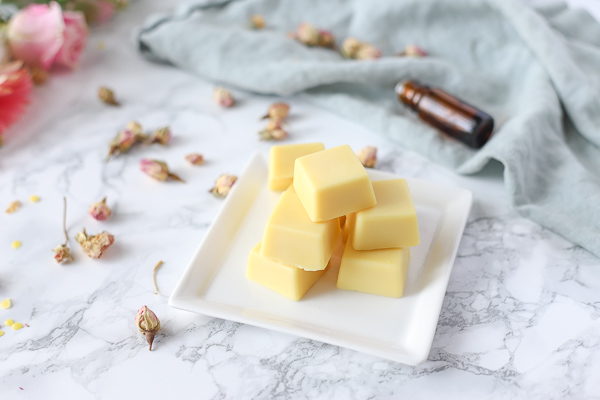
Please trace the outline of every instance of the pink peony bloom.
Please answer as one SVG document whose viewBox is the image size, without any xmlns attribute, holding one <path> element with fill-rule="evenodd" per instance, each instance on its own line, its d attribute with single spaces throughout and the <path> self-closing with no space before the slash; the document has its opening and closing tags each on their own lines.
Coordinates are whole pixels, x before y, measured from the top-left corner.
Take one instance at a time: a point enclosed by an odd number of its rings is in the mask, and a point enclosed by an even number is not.
<svg viewBox="0 0 600 400">
<path fill-rule="evenodd" d="M 84 14 L 80 12 L 74 12 L 64 11 L 63 16 L 65 26 L 64 33 L 64 41 L 55 59 L 55 64 L 65 66 L 69 68 L 75 68 L 77 65 L 82 52 L 86 45 L 88 33 L 87 24 L 86 25 Z"/>
<path fill-rule="evenodd" d="M 52 2 L 48 5 L 42 4 L 32 4 L 22 9 L 10 19 L 7 30 L 9 46 L 14 57 L 24 61 L 28 66 L 39 67 L 48 70 L 54 63 L 72 68 L 76 65 L 87 39 L 88 32 L 84 17 L 81 12 L 62 12 L 60 7 L 56 2 Z"/>
<path fill-rule="evenodd" d="M 2 133 L 20 117 L 29 101 L 29 97 L 33 86 L 30 75 L 27 70 L 23 67 L 23 62 L 16 61 L 0 67 L 0 146 L 2 143 Z"/>
<path fill-rule="evenodd" d="M 42 4 L 32 4 L 24 8 L 15 14 L 10 20 L 7 28 L 9 45 L 15 58 L 24 61 L 27 65 L 41 67 L 45 69 L 49 69 L 53 63 L 64 42 L 64 33 L 65 27 L 60 6 L 56 2 L 52 2 L 48 5 Z"/>
</svg>

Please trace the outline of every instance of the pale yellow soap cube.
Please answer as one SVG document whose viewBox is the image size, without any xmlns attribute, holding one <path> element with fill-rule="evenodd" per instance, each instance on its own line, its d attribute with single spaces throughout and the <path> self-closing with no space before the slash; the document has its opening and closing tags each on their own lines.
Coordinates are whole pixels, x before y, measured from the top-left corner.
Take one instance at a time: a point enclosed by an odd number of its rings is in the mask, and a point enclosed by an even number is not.
<svg viewBox="0 0 600 400">
<path fill-rule="evenodd" d="M 265 258 L 260 255 L 261 241 L 253 247 L 249 254 L 246 272 L 247 278 L 272 290 L 292 300 L 300 300 L 310 288 L 323 274 L 326 270 L 312 271 L 306 271 L 296 267 L 283 264 L 276 261 Z"/>
<path fill-rule="evenodd" d="M 353 247 L 357 250 L 371 250 L 384 248 L 407 247 L 412 247 L 420 244 L 417 216 L 408 185 L 404 178 L 371 182 L 373 187 L 377 201 L 377 205 L 371 208 L 354 213 L 348 220 L 351 225 L 349 230 Z"/>
<path fill-rule="evenodd" d="M 292 265 L 310 271 L 321 270 L 325 269 L 333 251 L 341 230 L 338 219 L 322 222 L 312 222 L 308 216 L 293 187 L 291 185 L 281 196 L 274 208 L 268 220 L 264 231 L 261 252 L 263 257 L 275 260 L 288 265 Z"/>
<path fill-rule="evenodd" d="M 337 284 L 337 289 L 349 290 L 396 298 L 402 297 L 404 289 L 410 257 L 410 248 L 400 248 L 360 251 L 353 248 L 349 240 L 345 246 L 338 275 Z"/>
<path fill-rule="evenodd" d="M 304 143 L 302 144 L 278 145 L 272 146 L 270 152 L 268 172 L 269 180 L 269 189 L 274 190 L 284 190 L 291 185 L 293 180 L 295 160 L 300 157 L 326 149 L 322 143 Z"/>
<path fill-rule="evenodd" d="M 293 185 L 303 205 L 312 221 L 326 221 L 367 208 L 372 207 L 377 203 L 368 174 L 348 144 L 297 158 L 295 164 Z"/>
</svg>

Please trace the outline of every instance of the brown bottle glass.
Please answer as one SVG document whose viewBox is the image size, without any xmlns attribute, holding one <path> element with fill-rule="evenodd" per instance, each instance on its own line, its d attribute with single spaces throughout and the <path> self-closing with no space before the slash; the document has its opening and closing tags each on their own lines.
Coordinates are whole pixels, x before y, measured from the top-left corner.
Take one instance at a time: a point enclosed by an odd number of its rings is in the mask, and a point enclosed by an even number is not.
<svg viewBox="0 0 600 400">
<path fill-rule="evenodd" d="M 481 148 L 488 140 L 492 134 L 494 123 L 493 118 L 486 113 L 458 99 L 439 89 L 421 85 L 413 81 L 404 81 L 397 84 L 395 90 L 399 100 L 408 105 L 417 112 L 420 118 L 452 137 L 464 143 L 473 148 Z"/>
</svg>

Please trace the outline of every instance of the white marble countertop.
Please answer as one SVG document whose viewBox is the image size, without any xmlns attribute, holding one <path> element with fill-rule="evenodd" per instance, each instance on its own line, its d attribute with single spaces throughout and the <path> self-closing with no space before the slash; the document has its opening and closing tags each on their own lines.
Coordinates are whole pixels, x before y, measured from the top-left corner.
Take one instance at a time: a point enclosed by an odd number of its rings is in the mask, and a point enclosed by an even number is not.
<svg viewBox="0 0 600 400">
<path fill-rule="evenodd" d="M 6 145 L 0 151 L 0 205 L 4 210 L 13 199 L 24 203 L 16 214 L 0 213 L 0 300 L 10 296 L 14 307 L 0 311 L 0 326 L 7 317 L 30 325 L 16 332 L 3 326 L 6 334 L 0 338 L 0 398 L 138 399 L 183 398 L 215 399 L 220 398 L 429 399 L 600 398 L 600 259 L 510 210 L 503 187 L 501 166 L 495 163 L 476 176 L 459 176 L 368 131 L 292 97 L 289 143 L 323 141 L 327 147 L 348 143 L 356 150 L 370 144 L 380 148 L 378 168 L 407 176 L 466 188 L 474 192 L 474 203 L 453 270 L 428 361 L 415 368 L 320 342 L 173 309 L 166 301 L 223 203 L 206 192 L 220 173 L 238 173 L 256 150 L 267 154 L 271 143 L 258 141 L 257 132 L 262 125 L 257 119 L 276 98 L 234 92 L 240 103 L 232 109 L 219 109 L 211 100 L 213 84 L 166 65 L 147 62 L 136 51 L 130 33 L 152 12 L 174 6 L 172 2 L 137 2 L 111 22 L 95 28 L 78 71 L 54 73 L 47 85 L 37 88 L 26 116 L 7 133 Z M 149 129 L 170 125 L 175 137 L 170 147 L 143 147 L 105 163 L 108 141 L 132 118 Z M 100 261 L 86 258 L 72 238 L 83 226 L 93 233 L 106 229 L 116 236 L 116 243 Z M 144 304 L 156 312 L 164 325 L 151 353 L 133 324 L 135 311 Z M 159 183 L 140 173 L 138 162 L 145 157 L 164 159 L 187 183 Z M 69 199 L 68 228 L 76 263 L 57 265 L 50 250 L 63 240 L 61 222 L 63 195 Z M 87 213 L 88 206 L 106 195 L 114 214 L 107 222 L 96 222 Z M 99 102 L 95 94 L 100 84 L 113 87 L 124 106 L 114 109 Z M 208 161 L 203 167 L 190 167 L 182 157 L 193 150 L 204 154 Z M 160 295 L 154 295 L 151 272 L 158 259 L 166 262 L 157 273 Z M 41 196 L 40 203 L 28 203 L 29 195 Z M 10 242 L 22 240 L 22 247 L 13 251 Z"/>
</svg>

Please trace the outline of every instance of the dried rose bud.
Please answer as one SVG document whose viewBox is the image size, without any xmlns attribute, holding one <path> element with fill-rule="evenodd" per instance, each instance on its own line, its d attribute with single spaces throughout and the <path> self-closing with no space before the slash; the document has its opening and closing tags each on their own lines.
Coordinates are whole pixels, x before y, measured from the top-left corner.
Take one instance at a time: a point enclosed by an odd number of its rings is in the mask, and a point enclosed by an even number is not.
<svg viewBox="0 0 600 400">
<path fill-rule="evenodd" d="M 373 168 L 377 160 L 377 148 L 372 146 L 367 146 L 362 149 L 357 153 L 357 157 L 364 167 Z"/>
<path fill-rule="evenodd" d="M 289 113 L 290 107 L 287 103 L 280 102 L 274 103 L 269 106 L 267 113 L 262 119 L 266 119 L 268 118 L 282 121 L 286 119 Z"/>
<path fill-rule="evenodd" d="M 193 165 L 201 165 L 204 163 L 204 159 L 202 155 L 198 153 L 193 153 L 186 155 L 185 159 L 190 163 Z"/>
<path fill-rule="evenodd" d="M 106 104 L 116 106 L 120 106 L 120 104 L 116 99 L 113 91 L 110 89 L 106 87 L 100 87 L 98 90 L 98 96 L 100 100 Z"/>
<path fill-rule="evenodd" d="M 234 100 L 233 96 L 230 91 L 222 87 L 215 87 L 213 94 L 213 99 L 215 103 L 223 107 L 229 108 L 234 105 Z"/>
<path fill-rule="evenodd" d="M 21 202 L 19 201 L 15 201 L 10 203 L 8 208 L 6 209 L 6 213 L 10 214 L 15 212 L 20 208 L 21 204 Z"/>
<path fill-rule="evenodd" d="M 268 122 L 266 127 L 265 128 L 266 130 L 283 129 L 284 124 L 283 120 L 277 119 L 270 119 Z"/>
<path fill-rule="evenodd" d="M 95 219 L 99 221 L 103 221 L 107 219 L 111 214 L 111 210 L 106 204 L 106 196 L 102 201 L 93 203 L 89 210 L 89 214 Z"/>
<path fill-rule="evenodd" d="M 32 80 L 35 85 L 42 85 L 46 82 L 48 78 L 48 74 L 47 71 L 40 67 L 32 67 L 29 69 L 30 75 Z"/>
<path fill-rule="evenodd" d="M 260 139 L 263 140 L 282 140 L 288 137 L 288 132 L 281 128 L 275 128 L 273 129 L 265 129 L 259 132 Z"/>
<path fill-rule="evenodd" d="M 145 173 L 151 177 L 157 180 L 161 181 L 165 181 L 169 178 L 181 182 L 185 181 L 175 174 L 171 173 L 166 163 L 158 160 L 142 159 L 140 162 L 140 169 Z"/>
<path fill-rule="evenodd" d="M 84 227 L 83 231 L 76 234 L 75 239 L 81 246 L 84 252 L 88 257 L 92 258 L 97 259 L 101 258 L 105 250 L 109 248 L 114 242 L 114 236 L 109 233 L 104 231 L 97 235 L 87 235 L 85 228 Z"/>
<path fill-rule="evenodd" d="M 158 143 L 162 145 L 166 145 L 170 142 L 171 138 L 171 132 L 169 127 L 165 127 L 158 129 L 153 132 L 149 140 L 149 143 Z"/>
<path fill-rule="evenodd" d="M 355 59 L 360 60 L 371 60 L 380 58 L 382 54 L 381 50 L 372 45 L 368 43 L 364 43 L 363 42 L 356 53 Z"/>
<path fill-rule="evenodd" d="M 136 134 L 132 130 L 126 129 L 127 130 L 120 131 L 114 139 L 110 142 L 109 157 L 116 154 L 123 154 L 129 151 L 132 146 L 136 143 L 137 139 Z"/>
<path fill-rule="evenodd" d="M 133 121 L 129 121 L 126 126 L 126 129 L 131 131 L 135 134 L 138 134 L 143 133 L 142 125 L 137 122 L 132 120 Z"/>
<path fill-rule="evenodd" d="M 334 48 L 335 46 L 335 40 L 333 35 L 330 31 L 324 30 L 320 30 L 319 33 L 318 44 L 320 47 L 329 48 Z"/>
<path fill-rule="evenodd" d="M 56 262 L 60 264 L 61 263 L 74 261 L 71 255 L 70 250 L 66 245 L 61 244 L 52 250 L 55 254 L 54 258 L 55 258 Z"/>
<path fill-rule="evenodd" d="M 401 56 L 416 57 L 423 57 L 427 56 L 427 52 L 419 47 L 415 45 L 409 45 L 405 47 L 404 51 L 400 54 Z"/>
<path fill-rule="evenodd" d="M 209 191 L 216 197 L 226 197 L 229 193 L 237 178 L 235 175 L 227 174 L 222 174 L 215 182 L 215 187 Z"/>
<path fill-rule="evenodd" d="M 135 318 L 135 326 L 139 329 L 140 333 L 144 334 L 149 345 L 149 349 L 151 352 L 154 338 L 156 334 L 160 329 L 160 322 L 158 318 L 154 312 L 150 310 L 147 306 L 142 306 L 138 311 Z"/>
<path fill-rule="evenodd" d="M 256 14 L 251 16 L 250 20 L 250 24 L 253 29 L 262 29 L 265 27 L 265 23 L 264 18 L 260 15 Z"/>
<path fill-rule="evenodd" d="M 317 46 L 319 42 L 319 30 L 313 26 L 307 23 L 302 23 L 297 26 L 296 32 L 296 39 L 302 43 L 308 46 Z"/>
<path fill-rule="evenodd" d="M 344 40 L 342 43 L 340 50 L 343 56 L 346 58 L 352 59 L 355 58 L 358 51 L 361 46 L 361 42 L 360 42 L 356 39 L 351 37 Z"/>
</svg>

